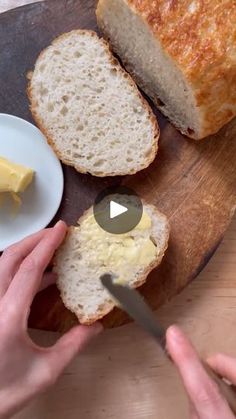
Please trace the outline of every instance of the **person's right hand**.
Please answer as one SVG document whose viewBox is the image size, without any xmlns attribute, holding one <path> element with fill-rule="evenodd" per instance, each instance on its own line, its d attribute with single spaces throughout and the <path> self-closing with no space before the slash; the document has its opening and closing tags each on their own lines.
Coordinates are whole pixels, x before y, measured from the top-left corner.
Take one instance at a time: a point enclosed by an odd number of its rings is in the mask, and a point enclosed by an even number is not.
<svg viewBox="0 0 236 419">
<path fill-rule="evenodd" d="M 177 367 L 183 381 L 184 386 L 189 397 L 190 403 L 191 419 L 236 419 L 224 398 L 221 394 L 217 385 L 208 375 L 204 368 L 200 359 L 191 343 L 177 326 L 171 326 L 167 332 L 167 349 L 173 361 Z M 209 365 L 218 375 L 227 379 L 236 386 L 236 359 L 230 357 L 222 354 L 217 354 L 206 361 Z"/>
</svg>

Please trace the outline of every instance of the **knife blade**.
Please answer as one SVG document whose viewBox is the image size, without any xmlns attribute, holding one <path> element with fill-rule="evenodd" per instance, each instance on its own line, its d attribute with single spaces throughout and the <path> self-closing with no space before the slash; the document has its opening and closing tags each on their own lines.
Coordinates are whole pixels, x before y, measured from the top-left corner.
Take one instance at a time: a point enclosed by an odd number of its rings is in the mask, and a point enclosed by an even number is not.
<svg viewBox="0 0 236 419">
<path fill-rule="evenodd" d="M 143 328 L 147 333 L 151 334 L 166 354 L 166 329 L 159 325 L 152 311 L 141 296 L 136 290 L 124 285 L 119 284 L 114 281 L 112 275 L 108 274 L 103 274 L 100 279 L 103 285 L 108 291 L 118 302 L 124 310 L 128 313 L 131 318 L 135 320 L 137 324 Z"/>
<path fill-rule="evenodd" d="M 124 285 L 119 284 L 115 282 L 113 276 L 110 274 L 105 274 L 100 277 L 100 279 L 103 285 L 108 291 L 114 299 L 118 302 L 122 309 L 127 312 L 132 319 L 156 340 L 169 359 L 172 361 L 168 353 L 166 346 L 166 329 L 159 324 L 152 311 L 137 290 Z M 210 368 L 206 362 L 202 360 L 202 364 L 209 375 L 216 383 L 229 405 L 234 414 L 236 414 L 236 391 L 234 386 L 229 385 Z"/>
</svg>

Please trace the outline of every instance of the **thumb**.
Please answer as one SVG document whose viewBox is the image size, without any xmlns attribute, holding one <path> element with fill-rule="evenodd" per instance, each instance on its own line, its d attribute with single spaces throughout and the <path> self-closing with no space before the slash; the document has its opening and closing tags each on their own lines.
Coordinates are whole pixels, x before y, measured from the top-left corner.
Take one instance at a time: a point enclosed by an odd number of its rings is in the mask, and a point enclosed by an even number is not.
<svg viewBox="0 0 236 419">
<path fill-rule="evenodd" d="M 232 384 L 236 385 L 236 359 L 227 355 L 219 353 L 207 359 L 207 362 L 212 369 L 220 376 L 229 380 Z"/>
<path fill-rule="evenodd" d="M 91 326 L 77 326 L 72 329 L 61 338 L 58 341 L 47 353 L 47 360 L 56 376 L 59 376 L 76 355 L 82 351 L 87 344 L 103 330 L 101 323 L 96 323 Z"/>
</svg>

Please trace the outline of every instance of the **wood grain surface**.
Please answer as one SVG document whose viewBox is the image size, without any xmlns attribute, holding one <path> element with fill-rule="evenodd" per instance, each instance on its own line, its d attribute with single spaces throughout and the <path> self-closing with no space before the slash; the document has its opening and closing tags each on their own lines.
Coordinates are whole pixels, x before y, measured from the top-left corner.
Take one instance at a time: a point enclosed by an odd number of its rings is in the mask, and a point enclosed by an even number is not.
<svg viewBox="0 0 236 419">
<path fill-rule="evenodd" d="M 117 185 L 121 183 L 131 187 L 143 198 L 155 205 L 169 217 L 171 225 L 171 234 L 169 248 L 161 267 L 151 274 L 147 283 L 142 288 L 143 293 L 154 309 L 159 307 L 186 286 L 199 272 L 209 259 L 222 239 L 224 233 L 232 218 L 236 202 L 236 167 L 235 163 L 236 147 L 235 137 L 236 131 L 235 121 L 222 130 L 218 135 L 198 143 L 184 137 L 174 129 L 160 113 L 156 112 L 161 128 L 160 148 L 157 159 L 148 169 L 132 177 L 97 179 L 90 176 L 79 174 L 69 167 L 64 167 L 65 181 L 65 191 L 62 204 L 56 219 L 62 218 L 69 224 L 74 224 L 79 217 L 93 202 L 99 191 L 110 184 Z M 78 27 L 96 30 L 95 7 L 95 0 L 49 0 L 45 2 L 33 4 L 0 15 L 0 49 L 1 53 L 0 68 L 1 89 L 0 102 L 0 112 L 11 113 L 32 121 L 25 92 L 27 83 L 26 74 L 33 66 L 36 58 L 41 50 L 49 44 L 51 40 L 61 33 Z M 38 328 L 62 331 L 66 330 L 77 321 L 74 316 L 64 308 L 56 289 L 53 287 L 39 295 L 33 306 L 30 324 Z M 104 320 L 107 326 L 117 326 L 126 322 L 127 318 L 120 310 L 116 310 Z"/>
<path fill-rule="evenodd" d="M 174 369 L 168 363 L 154 343 L 132 324 L 113 330 L 107 331 L 81 356 L 67 369 L 56 386 L 34 402 L 15 418 L 20 419 L 76 419 L 119 419 L 123 417 L 130 419 L 189 419 L 186 397 L 183 392 L 181 384 Z M 206 268 L 179 296 L 173 298 L 171 302 L 158 310 L 157 315 L 166 326 L 177 321 L 191 337 L 200 352 L 204 355 L 218 351 L 223 351 L 236 356 L 235 328 L 236 324 L 236 216 L 233 221 L 222 243 Z M 38 342 L 49 345 L 55 341 L 57 334 L 46 332 L 33 331 L 33 336 Z M 12 7 L 16 7 L 27 2 L 25 0 L 0 0 L 0 12 Z"/>
<path fill-rule="evenodd" d="M 57 384 L 43 396 L 39 397 L 21 413 L 15 419 L 118 419 L 122 418 L 133 419 L 189 419 L 188 403 L 178 376 L 172 365 L 168 362 L 154 342 L 135 326 L 131 324 L 115 329 L 107 331 L 87 349 L 85 353 L 77 358 L 65 372 Z M 177 322 L 191 338 L 200 354 L 204 357 L 219 351 L 224 352 L 236 357 L 236 339 L 235 335 L 236 321 L 236 217 L 234 219 L 223 242 L 210 262 L 198 278 L 189 285 L 180 295 L 175 297 L 167 304 L 157 311 L 157 317 L 166 326 Z M 55 341 L 57 334 L 46 332 L 33 331 L 33 336 L 39 342 L 49 345 Z"/>
</svg>

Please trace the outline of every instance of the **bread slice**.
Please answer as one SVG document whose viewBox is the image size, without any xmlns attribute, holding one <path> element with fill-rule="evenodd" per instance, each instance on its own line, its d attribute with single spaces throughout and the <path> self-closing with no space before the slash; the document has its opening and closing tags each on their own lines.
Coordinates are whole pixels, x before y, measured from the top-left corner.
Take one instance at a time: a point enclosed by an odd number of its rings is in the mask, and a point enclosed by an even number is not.
<svg viewBox="0 0 236 419">
<path fill-rule="evenodd" d="M 159 130 L 157 121 L 151 109 L 138 90 L 134 82 L 112 55 L 106 42 L 98 37 L 96 33 L 84 30 L 76 30 L 59 37 L 46 49 L 41 53 L 36 62 L 34 71 L 31 75 L 28 91 L 32 114 L 39 127 L 44 133 L 60 159 L 65 163 L 74 167 L 77 171 L 94 175 L 99 177 L 132 174 L 146 168 L 154 159 L 156 155 L 159 136 Z"/>
<path fill-rule="evenodd" d="M 136 81 L 166 116 L 186 135 L 195 139 L 200 139 L 216 132 L 236 115 L 236 86 L 235 67 L 236 11 L 235 2 L 231 0 L 198 1 L 194 0 L 176 1 L 154 0 L 99 0 L 97 10 L 97 17 L 99 27 Z"/>
<path fill-rule="evenodd" d="M 101 229 L 94 219 L 92 207 L 78 221 L 79 227 L 70 227 L 68 234 L 64 242 L 55 255 L 54 264 L 54 270 L 58 276 L 57 285 L 60 291 L 63 302 L 68 309 L 75 313 L 81 324 L 91 324 L 106 315 L 115 307 L 115 303 L 100 282 L 100 276 L 107 272 L 113 274 L 119 282 L 127 283 L 131 287 L 139 287 L 145 282 L 150 271 L 159 265 L 168 246 L 169 230 L 169 225 L 166 217 L 157 210 L 153 205 L 144 204 L 144 215 L 139 225 L 129 233 L 120 235 L 108 233 Z"/>
</svg>

